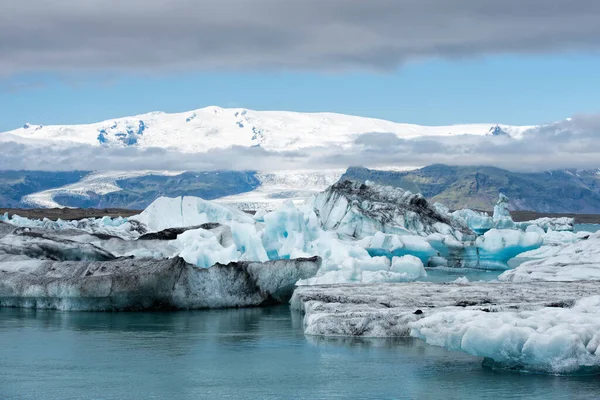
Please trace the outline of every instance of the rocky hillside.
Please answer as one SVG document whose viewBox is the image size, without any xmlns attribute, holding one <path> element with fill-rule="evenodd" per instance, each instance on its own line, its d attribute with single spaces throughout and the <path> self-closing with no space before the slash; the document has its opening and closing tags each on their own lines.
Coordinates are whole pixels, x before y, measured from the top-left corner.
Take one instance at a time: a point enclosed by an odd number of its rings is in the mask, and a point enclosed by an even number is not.
<svg viewBox="0 0 600 400">
<path fill-rule="evenodd" d="M 438 164 L 411 171 L 381 171 L 358 167 L 350 167 L 340 180 L 372 181 L 376 183 L 399 187 L 417 193 L 421 193 L 430 200 L 440 202 L 453 209 L 468 208 L 484 210 L 492 210 L 500 192 L 510 197 L 510 210 L 527 210 L 545 213 L 566 213 L 591 214 L 600 213 L 600 172 L 596 170 L 566 170 L 537 173 L 525 173 L 513 172 L 497 168 L 481 166 L 451 166 Z"/>
</svg>

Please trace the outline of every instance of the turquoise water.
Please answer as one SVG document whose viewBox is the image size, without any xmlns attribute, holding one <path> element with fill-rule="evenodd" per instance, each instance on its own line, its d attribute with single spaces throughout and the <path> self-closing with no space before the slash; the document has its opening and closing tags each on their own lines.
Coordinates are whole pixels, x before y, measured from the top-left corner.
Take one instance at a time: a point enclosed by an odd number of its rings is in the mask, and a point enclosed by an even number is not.
<svg viewBox="0 0 600 400">
<path fill-rule="evenodd" d="M 600 230 L 600 224 L 575 224 L 574 227 L 574 231 L 576 232 L 583 231 L 592 232 L 596 232 Z"/>
<path fill-rule="evenodd" d="M 557 377 L 494 371 L 481 367 L 481 359 L 433 347 L 414 339 L 375 340 L 323 339 L 303 336 L 300 317 L 286 306 L 270 308 L 162 313 L 74 313 L 0 308 L 0 399 L 209 399 L 233 398 L 250 399 L 349 399 L 353 398 L 446 399 L 593 399 L 600 395 L 600 377 Z"/>
</svg>

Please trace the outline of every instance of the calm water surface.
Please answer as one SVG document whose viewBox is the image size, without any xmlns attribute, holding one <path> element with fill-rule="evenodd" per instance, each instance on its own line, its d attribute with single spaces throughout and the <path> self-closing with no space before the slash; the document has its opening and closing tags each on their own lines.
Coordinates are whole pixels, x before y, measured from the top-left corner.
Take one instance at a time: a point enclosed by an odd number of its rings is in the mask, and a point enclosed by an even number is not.
<svg viewBox="0 0 600 400">
<path fill-rule="evenodd" d="M 365 398 L 434 399 L 520 399 L 591 399 L 600 397 L 600 379 L 595 377 L 555 377 L 494 371 L 482 368 L 481 359 L 429 346 L 418 340 L 363 340 L 310 338 L 303 335 L 300 318 L 286 306 L 272 308 L 165 313 L 82 313 L 0 309 L 0 399 L 167 399 L 270 398 L 335 399 Z"/>
</svg>

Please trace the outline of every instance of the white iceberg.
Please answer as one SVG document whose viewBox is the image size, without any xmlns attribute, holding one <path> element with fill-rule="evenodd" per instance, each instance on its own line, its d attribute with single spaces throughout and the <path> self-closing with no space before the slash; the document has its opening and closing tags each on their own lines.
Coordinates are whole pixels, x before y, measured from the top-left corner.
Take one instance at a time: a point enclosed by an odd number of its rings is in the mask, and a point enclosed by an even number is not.
<svg viewBox="0 0 600 400">
<path fill-rule="evenodd" d="M 505 272 L 499 276 L 499 280 L 515 282 L 544 281 L 569 281 L 592 280 L 600 280 L 600 232 L 588 234 L 586 238 L 574 243 L 542 248 L 543 252 L 529 255 L 540 257 L 539 259 L 524 262 L 516 268 Z"/>
<path fill-rule="evenodd" d="M 383 337 L 410 336 L 423 339 L 431 344 L 462 351 L 484 358 L 484 364 L 496 367 L 553 374 L 600 373 L 600 298 L 597 282 L 499 283 L 473 283 L 462 282 L 449 284 L 419 283 L 397 284 L 315 286 L 303 286 L 296 289 L 291 300 L 292 307 L 304 313 L 304 330 L 307 335 L 334 336 Z"/>
</svg>

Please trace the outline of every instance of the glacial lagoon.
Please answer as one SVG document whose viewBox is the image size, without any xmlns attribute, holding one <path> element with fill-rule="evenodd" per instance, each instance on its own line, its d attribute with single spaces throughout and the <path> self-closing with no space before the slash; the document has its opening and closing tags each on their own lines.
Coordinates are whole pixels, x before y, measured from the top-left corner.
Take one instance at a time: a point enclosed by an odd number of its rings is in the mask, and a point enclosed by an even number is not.
<svg viewBox="0 0 600 400">
<path fill-rule="evenodd" d="M 480 399 L 484 398 L 573 399 L 597 398 L 600 388 L 600 376 L 547 376 L 494 370 L 483 367 L 481 358 L 430 346 L 417 339 L 376 339 L 320 338 L 303 335 L 302 316 L 284 306 L 263 308 L 172 312 L 121 313 L 67 312 L 0 308 L 0 398 L 5 399 L 179 399 L 254 398 L 343 399 Z"/>
</svg>

